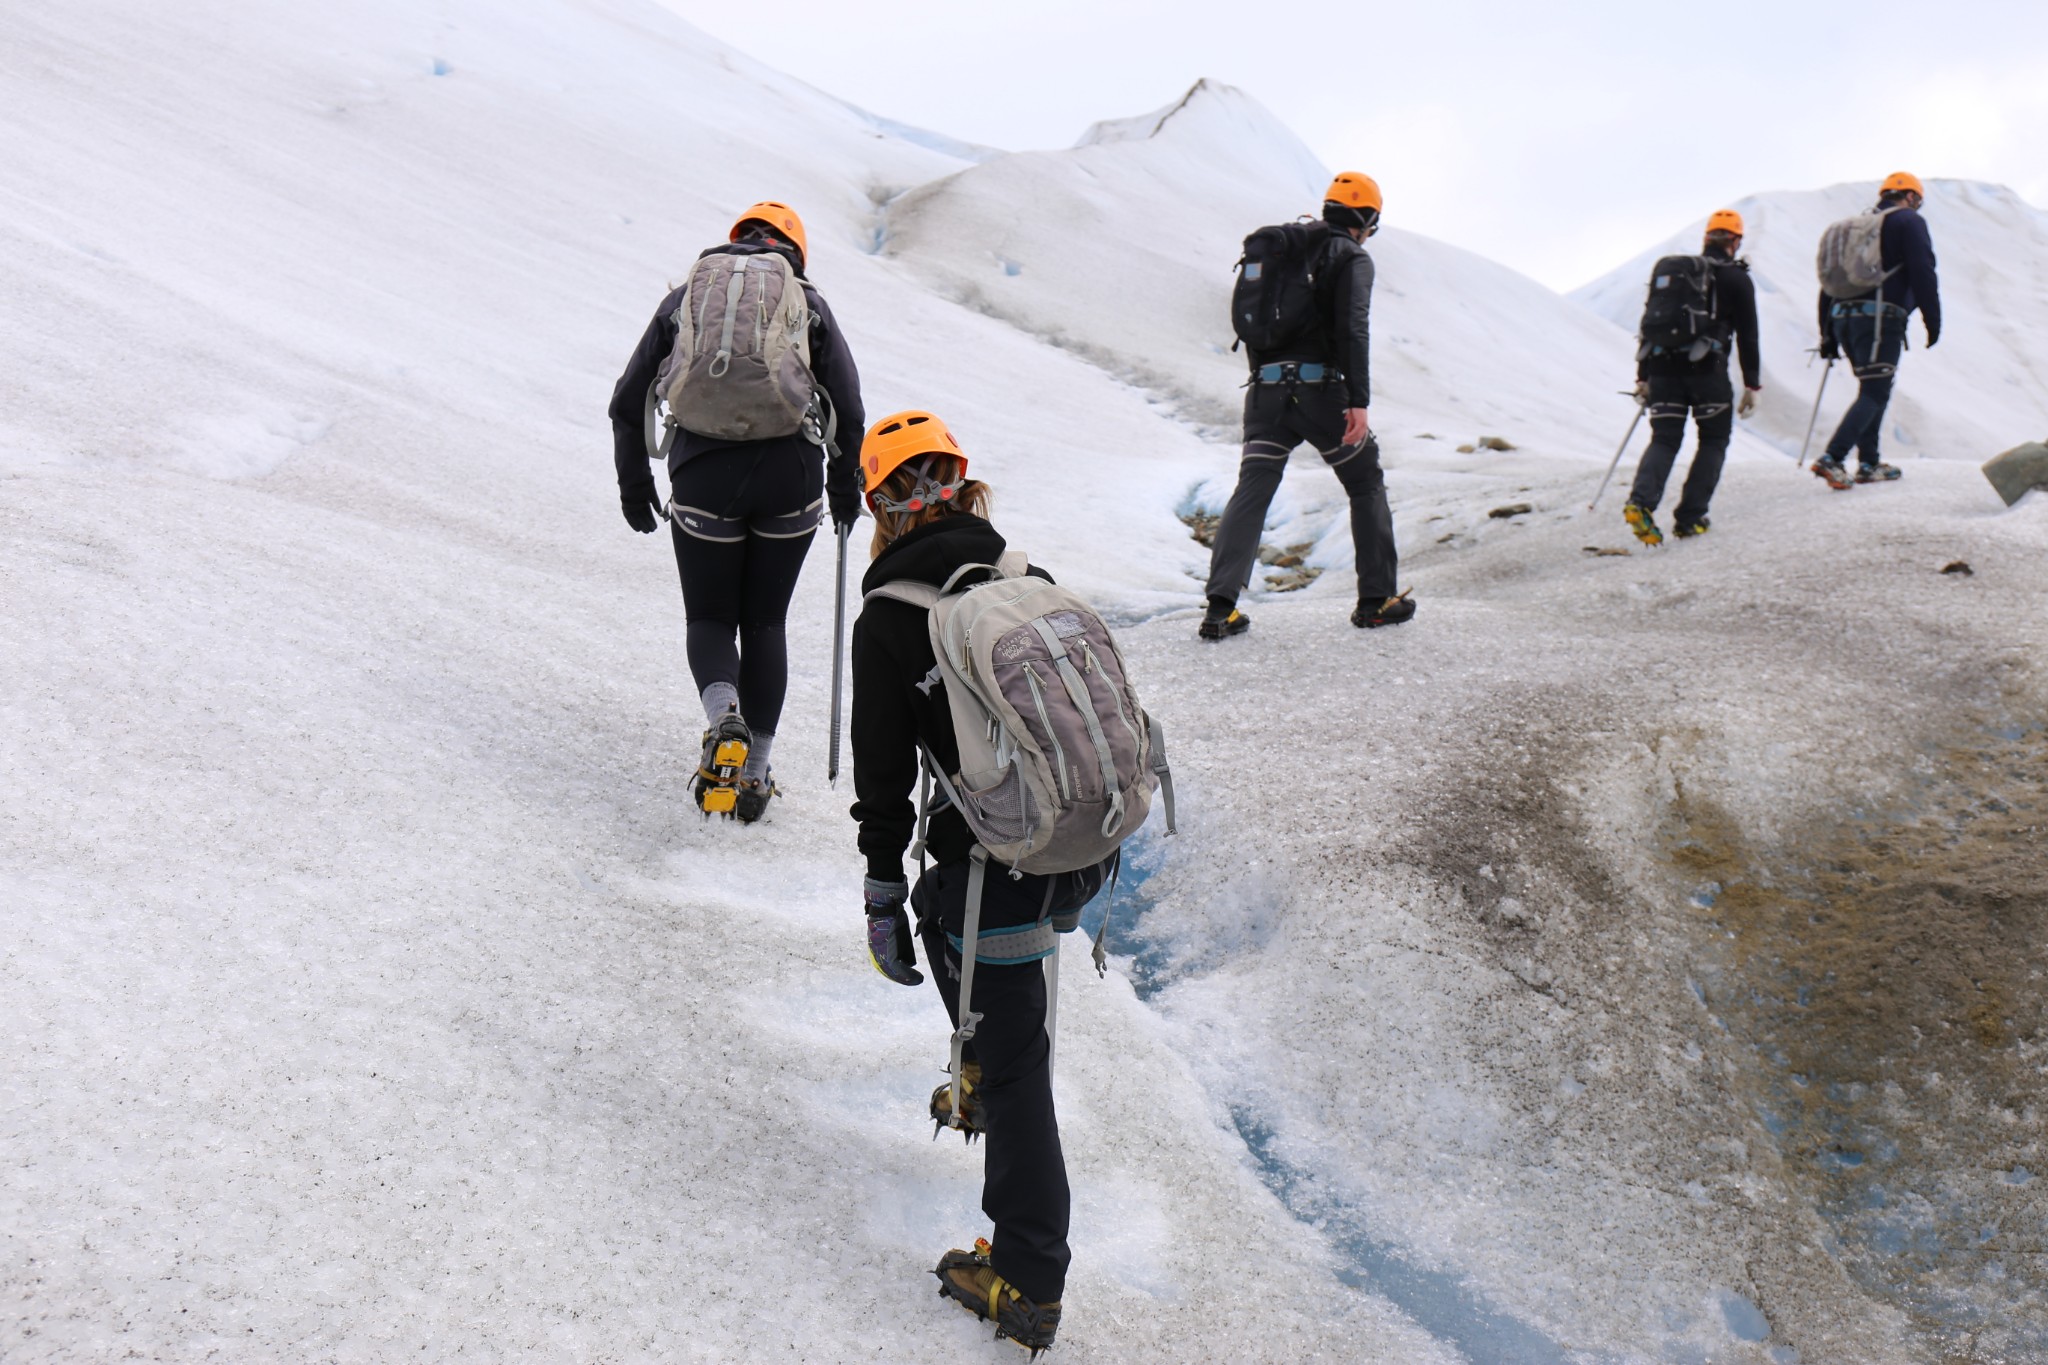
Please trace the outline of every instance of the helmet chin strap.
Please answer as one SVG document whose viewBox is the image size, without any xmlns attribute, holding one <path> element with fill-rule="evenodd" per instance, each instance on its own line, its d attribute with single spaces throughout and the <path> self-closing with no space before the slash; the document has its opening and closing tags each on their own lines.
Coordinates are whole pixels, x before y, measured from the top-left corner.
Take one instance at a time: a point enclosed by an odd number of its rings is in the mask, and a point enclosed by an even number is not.
<svg viewBox="0 0 2048 1365">
<path fill-rule="evenodd" d="M 933 455 L 925 455 L 915 467 L 916 480 L 908 497 L 897 501 L 878 489 L 872 496 L 870 502 L 873 508 L 894 513 L 917 513 L 930 506 L 950 504 L 965 482 L 964 476 L 950 482 L 940 482 L 932 476 Z"/>
</svg>

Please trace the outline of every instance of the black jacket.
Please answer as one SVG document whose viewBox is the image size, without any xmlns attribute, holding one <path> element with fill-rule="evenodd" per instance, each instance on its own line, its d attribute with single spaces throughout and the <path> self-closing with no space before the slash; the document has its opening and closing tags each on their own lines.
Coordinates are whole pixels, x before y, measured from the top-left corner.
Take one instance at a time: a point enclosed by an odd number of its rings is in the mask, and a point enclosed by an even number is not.
<svg viewBox="0 0 2048 1365">
<path fill-rule="evenodd" d="M 616 472 L 622 490 L 651 484 L 644 428 L 646 398 L 661 365 L 673 349 L 678 330 L 673 320 L 686 286 L 679 286 L 664 297 L 618 380 L 608 410 L 614 434 Z M 811 370 L 838 413 L 836 443 L 842 456 L 828 468 L 827 483 L 844 498 L 860 496 L 858 459 L 866 427 L 858 374 L 827 302 L 807 280 L 801 281 L 812 316 L 810 340 Z M 667 456 L 671 476 L 691 459 L 713 450 L 757 443 L 711 438 L 679 429 Z M 766 244 L 740 243 L 708 249 L 743 254 L 758 254 L 781 249 Z M 800 436 L 773 439 L 802 441 Z"/>
<path fill-rule="evenodd" d="M 1715 317 L 1720 326 L 1722 348 L 1696 362 L 1688 361 L 1682 353 L 1639 354 L 1637 378 L 1683 375 L 1711 367 L 1726 367 L 1731 340 L 1740 364 L 1744 386 L 1753 389 L 1760 388 L 1759 324 L 1755 288 L 1747 261 L 1736 260 L 1728 250 L 1709 244 L 1701 253 L 1713 267 L 1715 295 Z"/>
<path fill-rule="evenodd" d="M 1926 221 L 1917 210 L 1900 206 L 1888 214 L 1881 228 L 1880 242 L 1883 266 L 1890 274 L 1879 290 L 1859 297 L 1864 300 L 1880 294 L 1884 301 L 1895 305 L 1909 315 L 1917 309 L 1931 335 L 1941 331 L 1941 308 L 1938 289 L 1937 262 Z M 1832 335 L 1831 307 L 1835 301 L 1822 292 L 1818 304 L 1819 334 L 1824 340 Z"/>
<path fill-rule="evenodd" d="M 944 684 L 930 682 L 937 662 L 930 642 L 927 611 L 889 598 L 865 603 L 853 627 L 851 733 L 856 797 L 850 812 L 859 825 L 859 845 L 872 879 L 892 882 L 904 878 L 903 855 L 913 841 L 921 743 L 949 773 L 958 767 L 958 748 Z M 860 586 L 864 594 L 890 581 L 907 580 L 939 587 L 963 564 L 994 564 L 1007 547 L 1003 537 L 983 518 L 955 513 L 902 536 L 873 561 Z M 932 817 L 926 833 L 928 854 L 940 864 L 965 859 L 974 841 L 959 813 L 948 807 Z M 1034 566 L 1029 572 L 1049 580 L 1050 576 Z"/>
<path fill-rule="evenodd" d="M 1335 366 L 1344 373 L 1347 407 L 1369 408 L 1370 310 L 1376 267 L 1366 250 L 1343 231 L 1332 229 L 1313 266 L 1317 293 L 1324 315 L 1323 324 L 1312 334 L 1268 354 L 1247 350 L 1252 371 L 1266 364 L 1285 361 L 1311 361 Z"/>
</svg>

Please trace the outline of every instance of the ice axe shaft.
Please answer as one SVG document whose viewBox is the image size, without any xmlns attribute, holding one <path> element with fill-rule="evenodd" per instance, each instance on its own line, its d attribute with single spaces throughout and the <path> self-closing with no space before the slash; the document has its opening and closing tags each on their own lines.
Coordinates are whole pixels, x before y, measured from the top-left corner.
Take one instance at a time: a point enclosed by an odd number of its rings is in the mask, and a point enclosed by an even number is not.
<svg viewBox="0 0 2048 1365">
<path fill-rule="evenodd" d="M 1803 468 L 1810 446 L 1811 439 L 1817 424 L 1818 414 L 1829 376 L 1835 362 L 1833 358 L 1829 358 L 1826 363 L 1802 446 L 1797 467 Z"/>
<path fill-rule="evenodd" d="M 837 556 L 832 674 L 830 704 L 828 785 L 835 785 L 839 773 L 845 628 L 845 595 L 849 538 L 852 526 L 837 527 Z"/>
<path fill-rule="evenodd" d="M 1594 498 L 1588 505 L 1588 511 L 1595 510 L 1611 480 L 1641 421 L 1647 405 L 1639 403 L 1634 417 L 1614 456 Z"/>
</svg>

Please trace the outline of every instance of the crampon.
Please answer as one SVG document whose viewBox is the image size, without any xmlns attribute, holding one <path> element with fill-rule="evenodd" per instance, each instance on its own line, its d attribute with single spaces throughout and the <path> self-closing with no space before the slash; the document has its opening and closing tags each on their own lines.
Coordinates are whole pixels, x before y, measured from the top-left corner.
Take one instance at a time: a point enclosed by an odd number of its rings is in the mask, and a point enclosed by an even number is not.
<svg viewBox="0 0 2048 1365">
<path fill-rule="evenodd" d="M 966 1062 L 962 1069 L 961 1122 L 954 1124 L 950 1080 L 933 1090 L 928 1111 L 935 1122 L 934 1139 L 947 1127 L 957 1128 L 969 1144 L 985 1133 L 982 1111 L 976 1092 L 983 1077 L 978 1063 Z"/>
<path fill-rule="evenodd" d="M 739 796 L 737 783 L 752 742 L 751 732 L 734 706 L 713 728 L 704 733 L 702 754 L 694 785 L 696 803 L 707 817 L 715 814 L 734 816 Z"/>
<path fill-rule="evenodd" d="M 1008 1339 L 1030 1351 L 1032 1360 L 1052 1346 L 1061 1319 L 1060 1303 L 1037 1304 L 995 1273 L 990 1263 L 990 1243 L 978 1237 L 972 1251 L 950 1250 L 942 1257 L 935 1271 L 942 1296 L 953 1300 L 995 1326 L 997 1340 Z"/>
</svg>

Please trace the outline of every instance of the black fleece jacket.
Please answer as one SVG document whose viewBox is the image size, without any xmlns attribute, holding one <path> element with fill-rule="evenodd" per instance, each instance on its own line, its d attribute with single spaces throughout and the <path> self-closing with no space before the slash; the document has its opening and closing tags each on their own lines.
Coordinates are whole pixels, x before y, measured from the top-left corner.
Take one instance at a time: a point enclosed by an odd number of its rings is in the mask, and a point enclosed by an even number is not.
<svg viewBox="0 0 2048 1365">
<path fill-rule="evenodd" d="M 1917 309 L 1930 336 L 1939 336 L 1942 323 L 1936 258 L 1926 220 L 1913 208 L 1901 206 L 1890 211 L 1881 227 L 1880 240 L 1883 267 L 1891 273 L 1879 290 L 1873 292 L 1909 315 Z M 1822 291 L 1818 301 L 1819 334 L 1824 340 L 1832 336 L 1832 306 L 1835 301 Z M 1888 206 L 1881 200 L 1879 208 Z"/>
<path fill-rule="evenodd" d="M 760 254 L 777 249 L 796 267 L 812 317 L 810 333 L 811 370 L 838 413 L 836 441 L 841 457 L 827 468 L 827 483 L 843 501 L 857 500 L 860 493 L 859 457 L 866 426 L 858 373 L 828 304 L 806 278 L 792 251 L 764 243 L 739 243 L 707 249 L 742 254 Z M 661 365 L 674 347 L 678 329 L 673 320 L 687 286 L 679 286 L 664 297 L 618 380 L 608 410 L 614 436 L 616 473 L 622 490 L 652 485 L 644 428 L 646 398 Z M 671 445 L 668 459 L 670 476 L 700 454 L 733 446 L 766 444 L 705 437 L 680 429 Z M 773 438 L 777 441 L 802 440 L 801 436 Z"/>
<path fill-rule="evenodd" d="M 1248 351 L 1250 366 L 1254 372 L 1262 365 L 1286 361 L 1308 361 L 1337 366 L 1344 374 L 1347 407 L 1367 408 L 1370 404 L 1370 309 L 1376 269 L 1368 252 L 1347 234 L 1334 228 L 1314 260 L 1316 289 L 1324 309 L 1324 323 L 1314 333 L 1268 354 Z"/>
<path fill-rule="evenodd" d="M 1698 362 L 1689 362 L 1681 355 L 1639 355 L 1637 377 L 1642 380 L 1655 375 L 1682 375 L 1715 366 L 1726 367 L 1725 347 L 1732 338 L 1739 360 L 1745 388 L 1760 389 L 1759 323 L 1754 283 L 1747 262 L 1736 260 L 1726 248 L 1710 244 L 1701 253 L 1714 270 L 1716 319 L 1723 326 L 1724 353 L 1708 355 Z"/>
<path fill-rule="evenodd" d="M 851 740 L 857 801 L 849 811 L 859 826 L 859 845 L 872 879 L 891 882 L 904 878 L 903 856 L 913 839 L 921 743 L 948 773 L 958 768 L 958 751 L 946 689 L 941 682 L 922 689 L 937 665 L 928 629 L 928 613 L 912 604 L 884 598 L 865 603 L 853 627 Z M 863 595 L 891 581 L 906 580 L 940 587 L 960 566 L 995 563 L 1006 550 L 1006 540 L 983 518 L 957 512 L 902 536 L 873 561 L 861 583 Z M 930 819 L 926 835 L 929 857 L 942 864 L 966 858 L 974 842 L 961 816 L 948 806 Z M 1029 572 L 1050 582 L 1050 575 L 1033 565 Z"/>
</svg>

